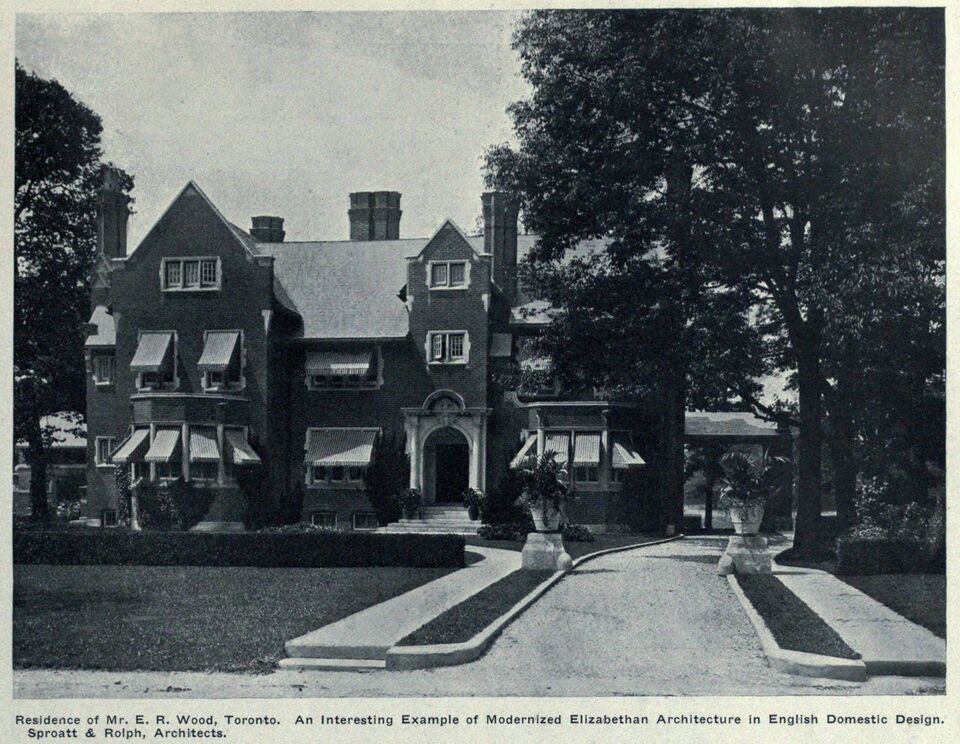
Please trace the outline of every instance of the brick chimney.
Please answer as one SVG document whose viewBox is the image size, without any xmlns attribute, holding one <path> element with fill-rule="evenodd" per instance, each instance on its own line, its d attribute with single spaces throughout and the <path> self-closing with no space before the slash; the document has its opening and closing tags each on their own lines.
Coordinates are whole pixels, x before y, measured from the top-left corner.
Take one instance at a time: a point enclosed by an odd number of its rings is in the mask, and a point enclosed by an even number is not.
<svg viewBox="0 0 960 744">
<path fill-rule="evenodd" d="M 511 302 L 516 298 L 517 275 L 517 232 L 518 208 L 516 200 L 510 195 L 504 192 L 487 192 L 482 195 L 482 205 L 484 228 L 484 250 L 493 256 L 493 279 Z"/>
<path fill-rule="evenodd" d="M 348 212 L 350 225 L 350 241 L 376 240 L 398 240 L 400 235 L 399 231 L 401 214 L 400 203 L 401 196 L 400 192 L 382 191 L 374 192 L 355 192 L 350 194 L 350 207 Z"/>
<path fill-rule="evenodd" d="M 119 173 L 115 168 L 106 167 L 103 172 L 98 208 L 98 245 L 100 253 L 107 258 L 121 258 L 126 256 L 127 244 L 127 225 L 129 214 L 129 198 L 122 191 Z"/>
<path fill-rule="evenodd" d="M 251 236 L 259 242 L 266 243 L 279 243 L 283 242 L 285 235 L 283 228 L 284 219 L 276 216 L 254 216 L 252 219 L 252 225 L 250 231 Z"/>
</svg>

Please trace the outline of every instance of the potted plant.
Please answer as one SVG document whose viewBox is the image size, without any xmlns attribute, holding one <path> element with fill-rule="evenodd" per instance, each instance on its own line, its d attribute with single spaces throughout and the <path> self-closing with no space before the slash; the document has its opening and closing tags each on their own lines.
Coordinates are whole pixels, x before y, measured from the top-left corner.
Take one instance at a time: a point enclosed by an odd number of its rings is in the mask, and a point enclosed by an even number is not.
<svg viewBox="0 0 960 744">
<path fill-rule="evenodd" d="M 467 508 L 470 520 L 475 521 L 479 518 L 483 511 L 485 506 L 485 495 L 481 491 L 471 488 L 467 488 L 463 495 L 463 500 L 464 504 Z"/>
<path fill-rule="evenodd" d="M 422 502 L 422 496 L 421 491 L 417 488 L 409 488 L 404 490 L 399 494 L 398 499 L 404 518 L 409 519 L 415 518 L 419 513 Z"/>
<path fill-rule="evenodd" d="M 556 532 L 559 528 L 568 494 L 566 482 L 566 470 L 562 463 L 557 462 L 555 452 L 548 452 L 541 455 L 531 466 L 520 470 L 521 495 L 516 504 L 530 510 L 537 532 Z"/>
<path fill-rule="evenodd" d="M 724 475 L 719 481 L 721 487 L 720 496 L 720 506 L 727 509 L 736 535 L 756 535 L 759 531 L 766 500 L 777 492 L 780 488 L 774 488 L 772 481 L 774 463 L 784 461 L 783 457 L 771 457 L 765 449 L 759 457 L 749 457 L 741 452 L 729 452 L 721 457 L 720 462 Z"/>
</svg>

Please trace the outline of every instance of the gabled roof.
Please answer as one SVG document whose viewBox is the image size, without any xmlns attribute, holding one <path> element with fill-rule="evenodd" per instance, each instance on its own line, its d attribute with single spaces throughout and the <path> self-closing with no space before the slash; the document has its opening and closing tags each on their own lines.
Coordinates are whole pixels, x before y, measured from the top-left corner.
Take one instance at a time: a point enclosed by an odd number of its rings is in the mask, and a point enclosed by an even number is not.
<svg viewBox="0 0 960 744">
<path fill-rule="evenodd" d="M 350 339 L 403 338 L 408 334 L 408 311 L 398 294 L 406 282 L 407 256 L 418 254 L 427 243 L 428 238 L 373 241 L 337 241 L 261 243 L 257 246 L 259 254 L 274 256 L 275 293 L 279 301 L 296 311 L 303 318 L 303 338 Z"/>
<path fill-rule="evenodd" d="M 99 305 L 94 308 L 90 318 L 88 324 L 97 328 L 85 339 L 85 347 L 111 347 L 116 345 L 116 329 L 114 317 L 108 311 L 107 307 L 103 305 Z"/>
<path fill-rule="evenodd" d="M 429 238 L 424 241 L 423 247 L 409 257 L 412 258 L 418 258 L 426 248 L 444 229 L 448 227 L 456 232 L 478 257 L 484 255 L 484 243 L 483 236 L 469 236 L 450 218 L 445 218 Z"/>
</svg>

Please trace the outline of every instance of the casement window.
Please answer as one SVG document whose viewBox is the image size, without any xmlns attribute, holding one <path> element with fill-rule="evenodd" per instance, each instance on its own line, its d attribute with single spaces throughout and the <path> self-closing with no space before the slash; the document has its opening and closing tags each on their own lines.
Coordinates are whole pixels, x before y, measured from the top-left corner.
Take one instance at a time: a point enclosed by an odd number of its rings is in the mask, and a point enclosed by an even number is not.
<svg viewBox="0 0 960 744">
<path fill-rule="evenodd" d="M 194 481 L 206 481 L 204 482 L 216 481 L 218 477 L 218 462 L 192 462 L 190 465 L 190 478 Z"/>
<path fill-rule="evenodd" d="M 375 513 L 371 512 L 355 512 L 353 515 L 353 528 L 356 530 L 369 530 L 376 529 L 379 525 Z"/>
<path fill-rule="evenodd" d="M 110 386 L 115 384 L 116 372 L 116 359 L 114 355 L 110 354 L 98 354 L 93 357 L 94 381 L 97 386 Z"/>
<path fill-rule="evenodd" d="M 463 331 L 438 331 L 429 333 L 428 343 L 430 362 L 435 364 L 454 363 L 466 363 L 468 356 L 468 348 L 467 333 Z"/>
<path fill-rule="evenodd" d="M 115 437 L 108 437 L 98 436 L 95 441 L 95 461 L 97 466 L 111 466 L 110 457 L 115 448 L 116 442 Z"/>
<path fill-rule="evenodd" d="M 434 289 L 453 289 L 466 288 L 468 281 L 467 263 L 462 261 L 429 262 L 429 286 Z"/>
<path fill-rule="evenodd" d="M 310 524 L 314 526 L 332 529 L 337 529 L 337 513 L 334 511 L 312 511 L 310 514 Z"/>
<path fill-rule="evenodd" d="M 331 466 L 315 466 L 311 467 L 311 484 L 317 486 L 339 487 L 347 485 L 352 487 L 363 484 L 366 474 L 366 469 L 361 467 Z"/>
<path fill-rule="evenodd" d="M 184 258 L 167 258 L 163 260 L 161 273 L 163 290 L 170 291 L 216 290 L 220 288 L 221 282 L 220 260 L 216 257 L 186 257 Z"/>
<path fill-rule="evenodd" d="M 116 509 L 106 509 L 101 512 L 101 526 L 106 527 L 118 527 L 118 517 Z"/>
<path fill-rule="evenodd" d="M 170 461 L 166 462 L 159 462 L 155 464 L 156 472 L 156 479 L 164 481 L 176 480 L 182 476 L 182 466 L 180 461 Z"/>
<path fill-rule="evenodd" d="M 587 466 L 589 467 L 574 467 L 574 478 L 575 482 L 584 483 L 598 483 L 600 479 L 599 476 L 599 467 Z"/>
</svg>

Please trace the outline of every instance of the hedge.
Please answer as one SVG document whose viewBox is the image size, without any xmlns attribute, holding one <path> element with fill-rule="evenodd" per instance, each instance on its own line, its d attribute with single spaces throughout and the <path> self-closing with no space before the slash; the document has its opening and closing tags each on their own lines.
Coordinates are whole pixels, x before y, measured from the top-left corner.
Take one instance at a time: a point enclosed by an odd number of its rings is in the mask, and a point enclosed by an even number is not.
<svg viewBox="0 0 960 744">
<path fill-rule="evenodd" d="M 456 535 L 382 534 L 338 532 L 287 534 L 253 533 L 212 533 L 109 530 L 88 528 L 87 532 L 69 532 L 34 530 L 15 530 L 13 543 L 14 564 L 105 565 L 296 567 L 464 567 L 464 538 Z"/>
<path fill-rule="evenodd" d="M 866 575 L 939 572 L 935 555 L 930 557 L 921 542 L 884 538 L 863 538 L 846 536 L 839 539 L 837 543 L 837 559 L 836 574 L 841 575 Z"/>
</svg>

